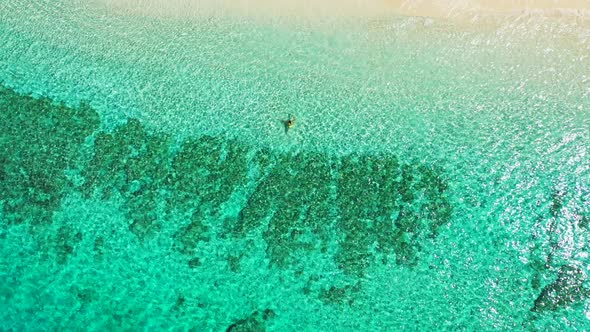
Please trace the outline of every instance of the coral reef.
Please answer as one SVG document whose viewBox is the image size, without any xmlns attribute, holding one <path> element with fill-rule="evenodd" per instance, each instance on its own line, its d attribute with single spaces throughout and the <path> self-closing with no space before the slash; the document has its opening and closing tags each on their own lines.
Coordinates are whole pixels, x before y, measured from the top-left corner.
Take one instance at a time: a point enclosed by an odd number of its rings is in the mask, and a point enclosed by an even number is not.
<svg viewBox="0 0 590 332">
<path fill-rule="evenodd" d="M 275 316 L 274 311 L 270 309 L 266 309 L 262 312 L 256 311 L 246 318 L 237 321 L 229 326 L 226 330 L 226 332 L 262 332 L 266 331 L 266 322 Z"/>
<path fill-rule="evenodd" d="M 560 268 L 558 276 L 555 281 L 543 288 L 540 294 L 535 301 L 532 310 L 536 312 L 552 311 L 569 306 L 575 303 L 579 303 L 590 296 L 590 290 L 583 287 L 583 285 L 587 278 L 586 274 L 579 267 L 567 265 Z"/>
<path fill-rule="evenodd" d="M 266 244 L 266 253 L 271 263 L 281 268 L 298 267 L 301 276 L 306 276 L 300 263 L 307 257 L 317 254 L 334 260 L 336 266 L 351 278 L 363 277 L 371 264 L 386 264 L 391 257 L 395 257 L 395 263 L 410 267 L 417 263 L 423 240 L 436 236 L 441 226 L 449 223 L 453 211 L 446 194 L 447 186 L 442 168 L 415 162 L 402 162 L 392 155 L 348 155 L 339 157 L 317 152 L 280 153 L 264 149 L 253 150 L 243 143 L 221 137 L 202 136 L 176 142 L 168 135 L 151 131 L 134 118 L 110 131 L 99 131 L 99 117 L 95 111 L 84 105 L 72 108 L 17 94 L 3 87 L 0 91 L 0 104 L 9 111 L 0 114 L 4 129 L 0 135 L 1 167 L 0 198 L 4 218 L 10 223 L 48 224 L 66 194 L 80 194 L 86 199 L 112 201 L 122 208 L 130 231 L 142 242 L 153 236 L 159 236 L 164 221 L 170 223 L 175 250 L 186 256 L 187 266 L 193 270 L 203 264 L 199 244 L 217 237 L 242 239 L 260 235 Z M 71 225 L 57 225 L 51 235 L 39 239 L 59 264 L 65 264 L 85 236 Z M 352 304 L 361 284 L 333 286 L 327 288 L 311 287 L 312 279 L 305 288 L 327 304 Z M 108 234 L 97 234 L 88 241 L 94 261 L 103 260 Z M 248 326 L 256 329 L 264 325 L 257 315 L 237 322 L 231 330 L 238 331 Z M 228 268 L 237 274 L 242 270 L 241 261 L 245 253 L 227 255 Z M 223 209 L 236 194 L 240 199 L 232 201 L 235 216 Z"/>
<path fill-rule="evenodd" d="M 315 154 L 279 155 L 270 160 L 272 165 L 240 213 L 234 229 L 235 236 L 242 236 L 258 227 L 262 227 L 268 255 L 276 265 L 285 266 L 295 259 L 297 250 L 322 250 L 334 229 L 342 239 L 336 259 L 339 267 L 349 275 L 362 276 L 367 267 L 375 261 L 378 253 L 385 257 L 391 253 L 396 253 L 396 263 L 409 266 L 415 264 L 421 241 L 428 237 L 435 237 L 439 227 L 449 222 L 452 210 L 446 195 L 446 184 L 440 169 L 420 165 L 400 164 L 394 156 L 368 156 L 352 155 L 338 158 Z M 375 246 L 376 253 L 370 249 Z"/>
<path fill-rule="evenodd" d="M 124 198 L 127 215 L 130 221 L 129 229 L 141 239 L 159 229 L 158 208 L 158 203 L 162 198 L 161 189 L 167 179 L 168 172 L 170 139 L 164 135 L 151 135 L 136 119 L 130 119 L 126 124 L 115 129 L 113 133 L 107 133 L 101 132 L 96 135 L 94 143 L 94 155 L 82 173 L 85 179 L 82 190 L 87 198 L 95 195 L 106 200 L 116 193 Z"/>
<path fill-rule="evenodd" d="M 532 312 L 541 313 L 560 310 L 582 302 L 590 297 L 590 290 L 585 284 L 588 278 L 586 273 L 582 267 L 585 262 L 581 262 L 576 266 L 576 254 L 588 252 L 589 248 L 587 240 L 588 235 L 587 197 L 590 197 L 582 191 L 568 190 L 567 186 L 552 189 L 549 201 L 549 209 L 537 215 L 535 226 L 540 232 L 535 232 L 532 240 L 531 257 L 532 266 L 535 272 L 532 278 L 531 286 L 537 293 L 541 289 L 531 309 Z M 567 231 L 577 229 L 575 233 L 578 240 L 571 244 L 571 248 L 566 248 L 563 244 L 567 237 L 572 237 Z M 543 278 L 550 278 L 556 280 L 541 288 Z M 545 235 L 546 245 L 539 245 L 541 235 Z M 574 252 L 574 257 L 566 259 L 563 258 L 569 256 Z"/>
<path fill-rule="evenodd" d="M 295 257 L 298 250 L 311 250 L 320 245 L 326 245 L 327 232 L 331 224 L 329 211 L 330 207 L 329 186 L 331 182 L 330 167 L 329 161 L 320 155 L 307 156 L 300 154 L 294 155 L 279 155 L 273 160 L 274 166 L 260 182 L 253 194 L 249 198 L 247 204 L 240 212 L 234 231 L 237 236 L 244 236 L 251 230 L 261 226 L 264 228 L 263 237 L 267 244 L 267 253 L 272 263 L 282 266 L 289 264 Z M 265 152 L 259 155 L 266 156 Z"/>
<path fill-rule="evenodd" d="M 71 185 L 66 176 L 65 171 L 74 167 L 85 138 L 98 128 L 100 120 L 96 112 L 84 104 L 77 108 L 72 108 L 43 99 L 37 99 L 19 94 L 0 85 L 0 123 L 2 127 L 0 132 L 0 196 L 4 217 L 10 223 L 18 223 L 29 222 L 33 224 L 47 224 L 51 222 L 52 214 L 59 206 L 66 190 Z"/>
</svg>

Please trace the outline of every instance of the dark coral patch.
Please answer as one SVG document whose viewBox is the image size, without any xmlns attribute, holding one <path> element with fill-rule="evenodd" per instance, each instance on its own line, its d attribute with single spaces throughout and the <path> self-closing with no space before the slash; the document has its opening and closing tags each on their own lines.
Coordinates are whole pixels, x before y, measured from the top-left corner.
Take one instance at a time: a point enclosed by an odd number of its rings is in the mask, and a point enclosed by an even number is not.
<svg viewBox="0 0 590 332">
<path fill-rule="evenodd" d="M 176 208 L 182 208 L 187 210 L 196 209 L 199 214 L 215 214 L 220 205 L 227 200 L 235 188 L 244 184 L 247 171 L 246 151 L 239 145 L 232 141 L 225 143 L 218 137 L 205 136 L 198 139 L 191 139 L 182 144 L 181 149 L 174 159 L 168 178 L 168 182 L 174 191 L 173 199 Z"/>
<path fill-rule="evenodd" d="M 229 255 L 227 258 L 228 266 L 230 270 L 231 271 L 235 273 L 239 273 L 241 269 L 240 262 L 242 255 Z"/>
<path fill-rule="evenodd" d="M 450 221 L 452 210 L 446 194 L 447 186 L 441 169 L 422 165 L 400 164 L 394 156 L 384 155 L 374 156 L 352 155 L 339 158 L 329 158 L 325 154 L 300 154 L 291 155 L 277 155 L 270 159 L 269 166 L 262 179 L 240 213 L 234 228 L 234 234 L 241 236 L 261 226 L 267 246 L 267 253 L 272 262 L 280 266 L 284 266 L 294 261 L 298 250 L 310 251 L 325 248 L 331 232 L 343 237 L 336 259 L 339 267 L 348 274 L 359 276 L 363 275 L 368 266 L 374 262 L 377 254 L 385 257 L 392 253 L 396 253 L 396 263 L 410 266 L 414 265 L 423 240 L 436 235 L 440 227 Z M 267 161 L 266 153 L 260 152 L 258 158 Z"/>
<path fill-rule="evenodd" d="M 51 222 L 53 212 L 59 205 L 66 189 L 70 184 L 65 174 L 65 170 L 74 168 L 83 140 L 99 126 L 99 118 L 97 113 L 85 105 L 75 109 L 53 103 L 46 99 L 37 99 L 19 94 L 0 85 L 0 127 L 0 178 L 0 200 L 3 204 L 4 216 L 9 223 L 21 223 L 27 221 L 37 224 L 46 224 Z"/>
<path fill-rule="evenodd" d="M 270 319 L 275 317 L 274 311 L 270 309 L 267 309 L 262 312 L 256 311 L 251 315 L 247 318 L 241 319 L 230 325 L 226 330 L 226 332 L 262 332 L 266 331 L 266 322 Z"/>
<path fill-rule="evenodd" d="M 86 180 L 82 189 L 87 198 L 97 194 L 100 198 L 108 199 L 115 193 L 122 195 L 125 200 L 126 214 L 130 221 L 129 229 L 141 239 L 159 229 L 158 210 L 158 202 L 161 198 L 160 190 L 166 181 L 169 161 L 169 153 L 170 139 L 164 135 L 151 135 L 137 120 L 131 119 L 126 124 L 115 129 L 113 133 L 106 133 L 102 132 L 96 135 L 94 143 L 94 156 L 84 170 L 83 174 Z"/>
<path fill-rule="evenodd" d="M 541 233 L 534 232 L 532 236 L 533 245 L 530 256 L 531 266 L 535 271 L 531 279 L 531 287 L 537 291 L 541 288 L 543 279 L 555 269 L 560 268 L 556 280 L 542 288 L 532 307 L 531 311 L 541 313 L 556 311 L 583 302 L 590 297 L 590 289 L 585 285 L 588 278 L 583 269 L 570 263 L 563 265 L 562 257 L 569 254 L 569 249 L 564 248 L 562 244 L 565 236 L 570 236 L 562 232 L 563 227 L 571 227 L 581 234 L 587 233 L 588 221 L 587 210 L 583 209 L 587 204 L 587 195 L 574 196 L 575 191 L 569 190 L 565 188 L 554 188 L 551 193 L 549 209 L 537 216 L 535 224 L 536 229 L 545 230 L 546 241 L 547 245 L 538 244 Z M 582 240 L 573 251 L 587 251 L 588 244 Z M 569 210 L 568 216 L 563 212 Z"/>
<path fill-rule="evenodd" d="M 450 221 L 452 211 L 446 193 L 447 186 L 440 169 L 423 165 L 399 164 L 394 156 L 362 156 L 352 155 L 343 158 L 339 168 L 337 204 L 339 208 L 338 227 L 346 235 L 336 258 L 339 267 L 349 274 L 359 276 L 363 275 L 365 270 L 377 257 L 369 249 L 372 245 L 377 253 L 386 255 L 395 252 L 397 265 L 414 266 L 424 238 L 436 236 L 439 227 Z"/>
<path fill-rule="evenodd" d="M 168 201 L 167 210 L 191 215 L 189 224 L 178 232 L 176 238 L 177 242 L 176 247 L 184 253 L 192 253 L 200 241 L 209 241 L 209 227 L 204 221 L 209 218 L 217 218 L 221 205 L 229 199 L 234 190 L 241 187 L 245 184 L 247 176 L 247 168 L 246 151 L 239 145 L 234 142 L 224 143 L 220 138 L 204 136 L 198 139 L 192 139 L 183 143 L 180 150 L 173 160 L 167 178 L 167 182 L 171 192 Z"/>
<path fill-rule="evenodd" d="M 571 266 L 563 266 L 559 271 L 558 278 L 552 283 L 543 288 L 540 294 L 535 301 L 532 310 L 536 312 L 553 311 L 581 302 L 590 296 L 590 290 L 586 289 L 583 285 L 587 278 L 586 274 L 578 266 Z"/>
<path fill-rule="evenodd" d="M 264 225 L 263 237 L 267 244 L 267 253 L 272 262 L 280 266 L 285 266 L 293 261 L 298 250 L 314 250 L 318 244 L 325 244 L 327 237 L 327 231 L 332 223 L 330 219 L 330 200 L 329 185 L 332 181 L 330 173 L 330 165 L 327 159 L 320 155 L 309 155 L 298 154 L 277 156 L 274 162 L 274 166 L 259 184 L 255 191 L 250 197 L 245 207 L 241 211 L 234 230 L 238 235 L 243 235 L 251 230 L 260 226 L 263 221 L 268 218 L 268 223 Z M 260 156 L 266 155 L 261 152 Z"/>
<path fill-rule="evenodd" d="M 202 241 L 209 241 L 209 234 L 208 236 L 209 227 L 205 225 L 197 214 L 192 216 L 190 224 L 182 229 L 176 236 L 177 249 L 184 253 L 189 254 L 193 253 L 197 247 L 198 243 Z"/>
<path fill-rule="evenodd" d="M 188 262 L 188 266 L 192 269 L 197 267 L 201 265 L 201 261 L 200 258 L 196 257 L 195 258 L 191 258 Z"/>
<path fill-rule="evenodd" d="M 55 248 L 56 260 L 59 264 L 63 264 L 68 260 L 69 256 L 73 254 L 76 246 L 82 239 L 81 233 L 73 234 L 73 230 L 68 226 L 63 226 L 58 229 L 56 236 L 54 240 Z"/>
<path fill-rule="evenodd" d="M 129 119 L 126 123 L 109 133 L 103 132 L 97 134 L 94 141 L 94 155 L 82 173 L 86 180 L 82 188 L 86 197 L 97 197 L 101 199 L 110 199 L 115 194 L 123 198 L 126 215 L 129 220 L 129 229 L 141 239 L 157 233 L 163 220 L 170 214 L 190 215 L 190 221 L 188 225 L 179 229 L 176 235 L 176 248 L 190 255 L 200 241 L 208 241 L 206 218 L 215 218 L 221 205 L 228 200 L 233 191 L 243 185 L 247 177 L 246 149 L 232 141 L 226 142 L 218 137 L 205 136 L 184 141 L 175 153 L 172 148 L 172 142 L 167 135 L 150 133 L 136 119 Z"/>
<path fill-rule="evenodd" d="M 360 290 L 360 285 L 358 284 L 353 286 L 349 285 L 342 287 L 331 286 L 330 288 L 321 291 L 319 295 L 319 299 L 326 304 L 339 305 L 354 305 L 354 294 Z"/>
<path fill-rule="evenodd" d="M 103 255 L 104 251 L 105 242 L 103 237 L 101 236 L 100 236 L 95 239 L 93 248 L 94 256 L 96 260 L 101 260 Z"/>
<path fill-rule="evenodd" d="M 72 285 L 70 289 L 70 293 L 76 297 L 76 298 L 82 305 L 90 303 L 94 301 L 98 298 L 98 295 L 96 291 L 90 288 L 83 288 L 76 285 Z"/>
</svg>

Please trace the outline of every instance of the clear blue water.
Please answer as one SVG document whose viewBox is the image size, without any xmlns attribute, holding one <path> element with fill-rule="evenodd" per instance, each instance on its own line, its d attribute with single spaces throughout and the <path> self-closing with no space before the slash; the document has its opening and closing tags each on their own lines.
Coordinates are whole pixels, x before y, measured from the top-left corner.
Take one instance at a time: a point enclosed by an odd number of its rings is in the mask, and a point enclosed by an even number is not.
<svg viewBox="0 0 590 332">
<path fill-rule="evenodd" d="M 391 17 L 310 22 L 281 20 L 269 21 L 215 17 L 186 18 L 135 16 L 69 0 L 32 2 L 20 0 L 0 5 L 0 162 L 0 303 L 0 330 L 122 330 L 267 331 L 513 330 L 590 330 L 589 240 L 590 193 L 590 29 L 586 19 L 522 17 L 471 24 L 424 18 Z M 297 115 L 295 126 L 287 130 L 283 122 L 289 113 Z"/>
</svg>

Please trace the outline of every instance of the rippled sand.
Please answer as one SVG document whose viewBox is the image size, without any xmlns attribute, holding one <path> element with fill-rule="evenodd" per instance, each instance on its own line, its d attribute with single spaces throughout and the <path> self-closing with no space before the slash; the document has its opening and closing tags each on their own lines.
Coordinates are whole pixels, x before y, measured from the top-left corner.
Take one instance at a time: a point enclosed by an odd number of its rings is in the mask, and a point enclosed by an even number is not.
<svg viewBox="0 0 590 332">
<path fill-rule="evenodd" d="M 293 0 L 282 0 L 278 1 L 264 0 L 219 1 L 208 0 L 93 0 L 98 3 L 116 9 L 158 16 L 184 16 L 217 14 L 222 15 L 226 14 L 252 16 L 263 16 L 333 17 L 338 16 L 373 17 L 394 14 L 401 14 L 413 16 L 454 18 L 459 19 L 473 18 L 482 15 L 496 15 L 519 14 L 533 11 L 538 15 L 550 15 L 567 12 L 578 15 L 587 15 L 590 8 L 590 1 L 584 0 L 544 0 L 536 1 L 524 0 L 514 1 L 504 0 L 494 1 L 490 0 L 468 1 L 421 1 L 375 0 L 364 1 L 356 0 L 327 1 Z"/>
</svg>

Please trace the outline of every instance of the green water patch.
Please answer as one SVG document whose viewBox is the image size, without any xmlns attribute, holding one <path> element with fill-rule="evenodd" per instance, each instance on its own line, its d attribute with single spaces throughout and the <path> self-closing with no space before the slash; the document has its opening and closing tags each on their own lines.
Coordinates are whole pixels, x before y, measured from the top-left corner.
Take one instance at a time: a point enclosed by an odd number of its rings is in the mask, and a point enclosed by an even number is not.
<svg viewBox="0 0 590 332">
<path fill-rule="evenodd" d="M 134 118 L 111 130 L 100 129 L 100 118 L 95 111 L 84 105 L 74 109 L 19 94 L 1 87 L 0 176 L 1 227 L 17 230 L 30 225 L 35 231 L 29 233 L 35 243 L 23 250 L 26 254 L 41 249 L 40 257 L 52 261 L 58 270 L 79 263 L 102 266 L 118 255 L 113 247 L 119 240 L 123 252 L 129 243 L 142 250 L 126 253 L 129 257 L 149 251 L 178 260 L 180 267 L 197 276 L 213 271 L 239 278 L 252 271 L 253 251 L 259 250 L 266 259 L 255 259 L 267 271 L 280 271 L 300 294 L 336 310 L 355 310 L 360 307 L 372 269 L 396 265 L 400 273 L 421 273 L 421 264 L 433 242 L 450 224 L 455 213 L 446 172 L 442 166 L 401 159 L 391 154 L 352 154 L 341 156 L 306 151 L 274 152 L 269 149 L 252 147 L 221 136 L 202 136 L 179 140 L 169 135 L 152 131 Z M 580 263 L 588 252 L 589 218 L 587 189 L 570 186 L 545 193 L 545 200 L 531 217 L 542 231 L 533 230 L 529 260 L 533 269 L 531 285 L 534 295 L 524 307 L 531 317 L 550 316 L 584 303 L 589 297 L 587 275 Z M 81 306 L 90 308 L 108 297 L 98 287 L 74 283 L 67 286 L 68 296 Z M 78 214 L 67 214 L 67 200 L 87 202 L 89 207 L 104 207 L 98 222 L 87 229 L 78 226 Z M 201 295 L 187 287 L 168 299 L 168 305 L 178 312 L 208 311 L 194 300 Z M 223 323 L 234 330 L 265 329 L 270 319 L 260 312 L 245 317 L 243 312 Z M 578 239 L 572 250 L 563 245 L 570 233 Z M 318 268 L 309 261 L 327 262 L 328 267 Z M 107 224 L 111 218 L 123 227 Z M 3 292 L 14 297 L 8 287 Z M 117 312 L 114 321 L 122 320 Z"/>
<path fill-rule="evenodd" d="M 70 108 L 60 104 L 56 104 L 47 99 L 36 99 L 29 96 L 20 95 L 0 84 L 0 201 L 3 212 L 3 218 L 9 223 L 19 224 L 25 222 L 36 224 L 51 224 L 52 214 L 58 207 L 71 184 L 66 171 L 75 168 L 75 162 L 86 137 L 99 127 L 100 120 L 98 114 L 85 105 L 75 108 Z"/>
</svg>

